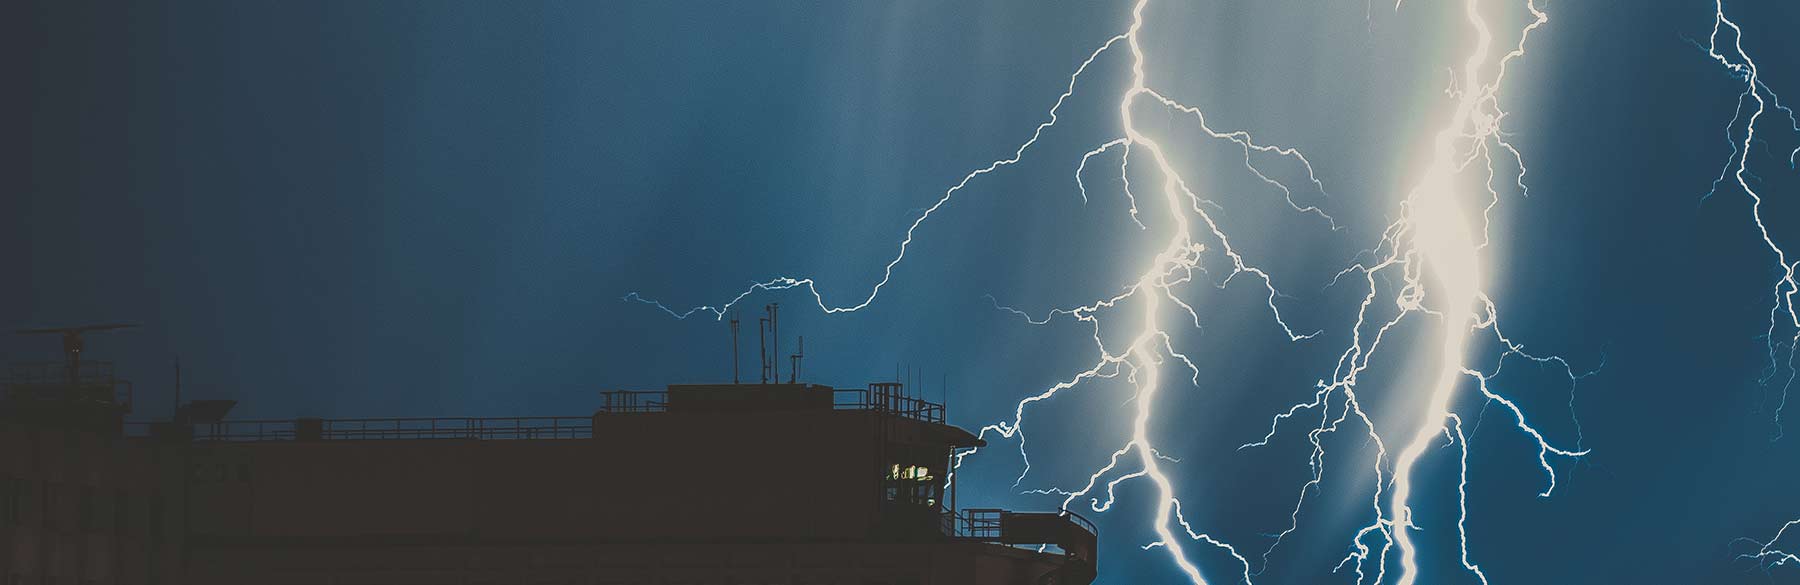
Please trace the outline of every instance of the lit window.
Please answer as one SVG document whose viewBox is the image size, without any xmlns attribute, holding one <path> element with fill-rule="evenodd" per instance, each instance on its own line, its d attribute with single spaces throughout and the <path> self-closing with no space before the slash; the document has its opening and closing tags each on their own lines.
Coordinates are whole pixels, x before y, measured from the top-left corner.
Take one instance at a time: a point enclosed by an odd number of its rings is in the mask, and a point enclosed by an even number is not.
<svg viewBox="0 0 1800 585">
<path fill-rule="evenodd" d="M 902 467 L 901 465 L 895 464 L 890 466 L 887 477 L 890 480 L 919 481 L 928 482 L 933 480 L 933 476 L 931 471 L 928 467 L 912 465 Z"/>
<path fill-rule="evenodd" d="M 932 478 L 931 472 L 928 467 L 920 466 L 908 466 L 903 471 L 901 478 L 909 480 L 922 481 L 930 481 Z"/>
</svg>

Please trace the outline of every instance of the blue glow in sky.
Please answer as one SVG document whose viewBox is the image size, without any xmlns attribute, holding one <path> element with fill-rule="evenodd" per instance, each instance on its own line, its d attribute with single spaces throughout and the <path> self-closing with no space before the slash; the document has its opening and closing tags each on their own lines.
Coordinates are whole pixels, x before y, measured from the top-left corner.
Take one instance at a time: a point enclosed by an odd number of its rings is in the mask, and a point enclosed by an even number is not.
<svg viewBox="0 0 1800 585">
<path fill-rule="evenodd" d="M 774 276 L 810 277 L 827 306 L 856 305 L 868 296 L 913 221 L 969 172 L 1011 157 L 1069 85 L 1070 73 L 1133 22 L 1131 3 L 655 3 L 201 2 L 123 8 L 62 1 L 16 8 L 8 69 L 34 91 L 11 94 L 0 247 L 15 282 L 0 297 L 18 326 L 135 320 L 144 329 L 89 341 L 132 373 L 149 403 L 178 355 L 191 395 L 239 399 L 242 417 L 585 413 L 601 390 L 723 380 L 730 375 L 727 327 L 705 315 L 683 320 L 621 297 L 633 292 L 679 307 L 721 303 Z M 1120 349 L 1149 324 L 1167 332 L 1147 433 L 1191 525 L 1239 549 L 1256 584 L 1357 582 L 1339 563 L 1372 519 L 1375 489 L 1392 495 L 1395 457 L 1426 414 L 1444 321 L 1425 314 L 1401 324 L 1355 388 L 1390 453 L 1377 481 L 1374 443 L 1360 426 L 1330 435 L 1323 477 L 1296 516 L 1319 414 L 1256 447 L 1275 416 L 1334 380 L 1366 288 L 1332 283 L 1346 265 L 1376 261 L 1411 192 L 1458 192 L 1464 211 L 1485 205 L 1485 168 L 1432 183 L 1433 134 L 1454 120 L 1474 37 L 1459 2 L 1150 2 L 1137 37 L 1149 88 L 1205 112 L 1207 125 L 1304 152 L 1306 159 L 1256 152 L 1207 136 L 1190 114 L 1136 97 L 1126 199 L 1121 144 L 1090 157 L 1077 184 L 1082 156 L 1122 136 L 1120 98 L 1133 85 L 1133 52 L 1121 42 L 1094 58 L 1048 128 L 1018 162 L 976 177 L 923 223 L 875 303 L 827 316 L 805 290 L 755 291 L 744 310 L 781 301 L 784 333 L 806 335 L 808 378 L 849 387 L 918 367 L 957 425 L 973 429 L 1013 419 L 1016 403 L 1096 365 L 1095 325 L 1061 315 L 1037 326 L 1000 305 L 1041 317 L 1119 294 L 1146 274 L 1180 225 L 1165 208 L 1151 140 L 1204 202 L 1185 216 L 1216 218 L 1237 253 L 1270 276 L 1280 323 L 1262 281 L 1233 271 L 1213 239 L 1152 324 L 1138 304 L 1105 313 L 1098 335 Z M 1484 372 L 1550 445 L 1586 455 L 1546 457 L 1557 484 L 1549 497 L 1537 441 L 1465 377 L 1450 404 L 1466 438 L 1469 559 L 1491 583 L 1800 583 L 1800 565 L 1744 558 L 1800 512 L 1800 424 L 1776 424 L 1794 330 L 1771 312 L 1782 274 L 1728 165 L 1745 138 L 1745 78 L 1707 54 L 1715 19 L 1711 1 L 1552 2 L 1495 96 L 1503 133 L 1457 144 L 1517 147 L 1494 157 L 1494 205 L 1477 275 L 1511 341 L 1564 364 L 1508 358 L 1493 335 L 1470 335 L 1464 365 Z M 1025 418 L 1029 474 L 1014 437 L 970 457 L 961 474 L 963 505 L 1051 509 L 1082 484 L 1134 435 L 1143 374 L 1096 379 L 1031 406 Z M 1800 129 L 1771 100 L 1800 90 L 1800 7 L 1767 1 L 1725 4 L 1770 101 L 1743 163 L 1771 241 L 1800 250 Z M 1420 583 L 1480 582 L 1458 555 L 1459 444 L 1432 442 L 1411 477 Z M 1072 504 L 1101 526 L 1102 583 L 1184 582 L 1187 576 L 1156 543 L 1157 483 L 1133 477 L 1104 514 Z M 1524 2 L 1480 1 L 1500 57 L 1532 20 Z M 1211 583 L 1241 582 L 1244 568 L 1223 550 L 1183 539 L 1184 556 Z M 1387 318 L 1406 287 L 1399 269 L 1376 279 Z M 47 357 L 54 349 L 15 338 L 0 345 L 6 359 Z M 1447 272 L 1423 259 L 1427 283 Z M 1396 558 L 1382 584 L 1401 579 Z"/>
</svg>

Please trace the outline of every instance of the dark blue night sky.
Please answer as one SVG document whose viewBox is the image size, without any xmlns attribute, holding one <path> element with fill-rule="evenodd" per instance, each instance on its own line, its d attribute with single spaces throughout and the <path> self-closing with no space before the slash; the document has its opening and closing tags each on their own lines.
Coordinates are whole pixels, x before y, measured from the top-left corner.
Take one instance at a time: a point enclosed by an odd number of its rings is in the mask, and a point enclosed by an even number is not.
<svg viewBox="0 0 1800 585">
<path fill-rule="evenodd" d="M 11 328 L 129 320 L 142 329 L 89 339 L 90 354 L 116 359 L 138 388 L 141 417 L 167 416 L 178 356 L 189 396 L 237 399 L 242 417 L 587 414 L 603 390 L 729 379 L 728 329 L 705 314 L 685 320 L 622 298 L 633 292 L 680 307 L 720 303 L 773 276 L 813 277 L 829 305 L 855 304 L 869 293 L 914 218 L 968 172 L 1013 154 L 1065 88 L 1076 65 L 1131 22 L 1129 3 L 985 2 L 739 2 L 617 3 L 336 2 L 28 3 L 5 7 L 6 155 L 0 163 L 0 323 Z M 1768 332 L 1779 266 L 1754 229 L 1749 197 L 1729 180 L 1703 201 L 1744 130 L 1732 113 L 1744 82 L 1706 54 L 1714 7 L 1708 0 L 1554 0 L 1500 93 L 1507 139 L 1524 154 L 1528 198 L 1509 183 L 1517 168 L 1503 156 L 1486 278 L 1509 338 L 1592 374 L 1572 384 L 1562 370 L 1515 358 L 1496 381 L 1553 444 L 1592 450 L 1584 459 L 1550 457 L 1559 484 L 1548 499 L 1534 444 L 1502 409 L 1464 388 L 1454 408 L 1469 425 L 1469 553 L 1493 583 L 1800 583 L 1800 567 L 1736 559 L 1800 514 L 1800 405 L 1779 441 L 1775 410 L 1789 366 L 1769 371 Z M 1285 319 L 1317 338 L 1289 342 L 1270 315 L 1258 283 L 1191 288 L 1199 330 L 1184 315 L 1165 324 L 1202 374 L 1168 363 L 1152 429 L 1189 521 L 1244 551 L 1259 584 L 1356 582 L 1349 570 L 1331 573 L 1370 514 L 1367 444 L 1345 432 L 1293 534 L 1263 560 L 1309 475 L 1303 425 L 1281 432 L 1267 448 L 1244 450 L 1288 404 L 1307 401 L 1347 344 L 1359 291 L 1327 284 L 1396 217 L 1470 40 L 1457 2 L 1154 1 L 1143 33 L 1151 86 L 1207 112 L 1209 124 L 1305 151 L 1325 189 L 1321 194 L 1289 158 L 1256 159 L 1301 202 L 1330 212 L 1343 230 L 1294 210 L 1246 169 L 1235 145 L 1205 139 L 1191 119 L 1141 103 L 1138 126 L 1168 143 L 1248 257 L 1271 272 Z M 1130 56 L 1116 49 L 1097 58 L 1052 126 L 1020 163 L 977 178 L 923 226 L 876 302 L 860 312 L 824 315 L 805 291 L 756 292 L 744 309 L 781 302 L 783 335 L 805 335 L 809 379 L 853 387 L 910 367 L 965 429 L 1010 419 L 1016 402 L 1093 365 L 1093 328 L 1066 318 L 1033 326 L 995 303 L 1042 315 L 1117 293 L 1136 279 L 1170 223 L 1148 198 L 1161 178 L 1134 151 L 1130 174 L 1147 230 L 1130 217 L 1114 151 L 1091 159 L 1084 204 L 1074 178 L 1082 154 L 1115 137 Z M 1133 386 L 1122 378 L 1089 384 L 1028 411 L 1029 474 L 1013 440 L 998 438 L 964 467 L 963 505 L 1047 509 L 1063 499 L 1023 491 L 1078 487 L 1127 439 Z M 1100 515 L 1103 584 L 1182 582 L 1149 528 L 1154 488 L 1138 480 L 1120 485 L 1118 506 Z M 1423 583 L 1476 583 L 1455 558 L 1456 448 L 1428 452 L 1415 486 Z M 1789 162 L 1800 132 L 1772 109 L 1747 160 L 1772 237 L 1800 259 L 1800 175 Z M 1765 0 L 1726 3 L 1770 92 L 1800 95 L 1800 4 Z M 1360 389 L 1373 410 L 1404 418 L 1425 328 L 1410 330 Z M 1243 569 L 1215 548 L 1183 544 L 1212 583 L 1232 583 Z M 1503 49 L 1517 42 L 1524 2 L 1486 2 Z M 4 339 L 0 359 L 53 359 L 57 348 L 30 338 Z M 1492 369 L 1493 346 L 1476 344 L 1469 364 Z"/>
</svg>

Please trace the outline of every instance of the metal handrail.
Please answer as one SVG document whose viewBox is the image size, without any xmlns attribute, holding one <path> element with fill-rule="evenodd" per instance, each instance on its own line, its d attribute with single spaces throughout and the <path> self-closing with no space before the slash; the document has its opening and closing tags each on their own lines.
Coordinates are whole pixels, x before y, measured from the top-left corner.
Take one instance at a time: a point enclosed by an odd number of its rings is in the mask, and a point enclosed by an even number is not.
<svg viewBox="0 0 1800 585">
<path fill-rule="evenodd" d="M 961 513 L 945 512 L 950 518 L 950 524 L 955 527 L 946 535 L 981 540 L 999 540 L 1002 536 L 1002 516 L 1011 513 L 1021 513 L 995 508 L 963 509 Z M 1067 519 L 1077 527 L 1091 534 L 1098 535 L 1097 527 L 1089 520 L 1071 511 L 1064 510 L 1057 513 L 1059 517 Z"/>
<path fill-rule="evenodd" d="M 945 408 L 943 404 L 899 394 L 878 393 L 870 389 L 839 389 L 834 391 L 834 408 L 841 410 L 868 410 L 898 415 L 907 418 L 935 423 L 945 422 Z M 849 394 L 853 400 L 847 402 L 839 400 L 837 394 Z"/>
<path fill-rule="evenodd" d="M 998 541 L 1001 536 L 1001 517 L 1006 511 L 1001 509 L 965 509 L 963 514 L 953 514 L 957 522 L 958 529 L 952 536 L 991 541 Z"/>
<path fill-rule="evenodd" d="M 6 365 L 6 376 L 4 381 L 9 384 L 67 384 L 69 379 L 69 363 L 64 361 L 31 361 L 27 362 L 13 362 Z M 83 385 L 111 385 L 115 377 L 115 363 L 110 361 L 87 360 L 80 363 L 76 375 L 76 383 Z"/>
<path fill-rule="evenodd" d="M 586 417 L 394 417 L 383 418 L 240 420 L 188 424 L 190 435 L 195 441 L 237 442 L 295 440 L 303 437 L 303 424 L 317 424 L 317 440 L 447 439 L 503 440 L 514 439 L 578 439 L 592 437 L 592 420 Z M 129 436 L 148 436 L 152 423 L 132 422 L 126 424 Z"/>
<path fill-rule="evenodd" d="M 866 388 L 833 389 L 832 410 L 869 411 L 896 415 L 906 418 L 934 423 L 945 422 L 945 405 L 918 398 L 894 394 L 879 395 Z M 601 391 L 602 401 L 598 413 L 635 413 L 668 412 L 669 402 L 667 390 L 637 391 Z"/>
<path fill-rule="evenodd" d="M 1097 534 L 1098 532 L 1097 528 L 1091 521 L 1076 513 L 1068 510 L 1061 510 L 1060 515 L 1064 517 L 1069 518 L 1075 523 L 1090 533 Z"/>
<path fill-rule="evenodd" d="M 615 413 L 663 412 L 667 410 L 668 404 L 668 393 L 664 391 L 601 391 L 602 403 L 597 412 Z"/>
</svg>

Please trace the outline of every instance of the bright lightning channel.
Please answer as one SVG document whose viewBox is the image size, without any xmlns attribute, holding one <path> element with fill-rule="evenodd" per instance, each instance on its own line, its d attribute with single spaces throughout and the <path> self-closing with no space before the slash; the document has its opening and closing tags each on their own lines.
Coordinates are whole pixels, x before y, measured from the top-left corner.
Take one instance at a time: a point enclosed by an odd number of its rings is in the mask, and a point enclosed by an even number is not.
<svg viewBox="0 0 1800 585">
<path fill-rule="evenodd" d="M 1782 417 L 1789 391 L 1796 380 L 1796 351 L 1800 344 L 1800 313 L 1796 310 L 1794 297 L 1800 286 L 1796 273 L 1800 268 L 1800 259 L 1792 260 L 1771 234 L 1763 216 L 1764 198 L 1751 183 L 1760 181 L 1749 168 L 1750 153 L 1757 140 L 1757 123 L 1773 108 L 1785 113 L 1793 131 L 1800 134 L 1800 120 L 1764 82 L 1757 64 L 1743 48 L 1743 30 L 1725 15 L 1722 0 L 1715 0 L 1715 21 L 1705 49 L 1710 57 L 1743 82 L 1744 90 L 1737 96 L 1733 116 L 1726 128 L 1727 140 L 1733 151 L 1702 201 L 1716 194 L 1721 184 L 1729 180 L 1737 185 L 1752 201 L 1751 218 L 1763 243 L 1775 260 L 1774 273 L 1778 275 L 1771 287 L 1773 300 L 1768 328 L 1765 333 L 1769 362 L 1760 381 L 1765 385 L 1774 382 L 1785 368 L 1786 375 L 1780 384 L 1780 397 L 1773 411 L 1775 430 L 1771 441 L 1782 438 Z M 1722 47 L 1720 36 L 1725 29 L 1731 30 L 1731 44 Z M 1791 170 L 1800 154 L 1800 147 L 1795 147 L 1788 159 Z M 1791 329 L 1793 334 L 1784 343 L 1778 333 L 1779 329 Z M 1743 121 L 1741 139 L 1737 135 L 1739 120 Z M 1785 361 L 1781 350 L 1786 344 Z"/>
<path fill-rule="evenodd" d="M 1787 566 L 1800 569 L 1800 552 L 1788 552 L 1778 547 L 1791 528 L 1796 534 L 1800 534 L 1800 518 L 1786 523 L 1766 542 L 1741 537 L 1737 542 L 1748 543 L 1756 547 L 1755 550 L 1738 555 L 1739 560 L 1754 561 L 1764 572 L 1770 572 L 1778 567 Z"/>
<path fill-rule="evenodd" d="M 1517 428 L 1535 441 L 1547 484 L 1539 496 L 1549 497 L 1557 482 L 1549 457 L 1582 457 L 1588 450 L 1554 447 L 1528 420 L 1518 404 L 1494 391 L 1492 382 L 1508 358 L 1517 357 L 1561 367 L 1573 383 L 1593 372 L 1577 374 L 1563 358 L 1533 356 L 1500 332 L 1498 307 L 1482 289 L 1478 252 L 1490 243 L 1488 218 L 1500 199 L 1494 186 L 1493 153 L 1503 151 L 1521 168 L 1514 181 L 1524 193 L 1525 166 L 1517 148 L 1505 140 L 1500 127 L 1506 115 L 1497 102 L 1510 63 L 1523 56 L 1530 35 L 1549 20 L 1533 0 L 1524 3 L 1533 20 L 1520 31 L 1518 44 L 1490 65 L 1493 36 L 1476 0 L 1466 0 L 1463 11 L 1476 42 L 1450 92 L 1458 98 L 1450 121 L 1434 135 L 1429 163 L 1403 204 L 1403 216 L 1386 229 L 1372 263 L 1359 263 L 1339 273 L 1338 279 L 1359 274 L 1366 291 L 1356 317 L 1350 346 L 1341 354 L 1331 383 L 1320 382 L 1312 402 L 1297 404 L 1273 418 L 1268 435 L 1240 449 L 1267 446 L 1282 422 L 1305 411 L 1318 410 L 1319 425 L 1307 433 L 1313 477 L 1303 485 L 1289 525 L 1263 554 L 1264 568 L 1276 546 L 1298 527 L 1298 518 L 1308 496 L 1323 480 L 1326 453 L 1322 436 L 1337 432 L 1347 422 L 1360 423 L 1377 452 L 1372 468 L 1376 489 L 1370 504 L 1374 520 L 1353 536 L 1352 550 L 1336 568 L 1352 567 L 1359 582 L 1386 583 L 1391 555 L 1398 548 L 1399 585 L 1410 585 L 1420 578 L 1413 533 L 1419 529 L 1412 512 L 1414 472 L 1427 449 L 1442 435 L 1459 449 L 1457 536 L 1462 567 L 1485 584 L 1488 577 L 1472 559 L 1467 534 L 1467 440 L 1461 417 L 1450 410 L 1462 382 L 1471 379 L 1484 402 L 1503 405 L 1515 419 Z M 1436 353 L 1439 364 L 1430 384 L 1422 418 L 1397 453 L 1392 453 L 1356 394 L 1358 380 L 1390 331 L 1408 317 L 1419 314 L 1435 315 L 1442 327 Z M 1458 199 L 1458 178 L 1479 160 L 1486 171 L 1486 204 L 1479 229 L 1472 228 Z M 1507 348 L 1491 372 L 1463 366 L 1472 335 L 1485 331 Z M 1391 299 L 1397 314 L 1375 326 L 1368 315 L 1380 295 L 1379 273 L 1395 274 L 1402 283 Z M 1334 393 L 1342 395 L 1336 416 L 1332 415 Z M 1492 65 L 1493 78 L 1484 82 L 1480 72 Z M 1384 463 L 1392 456 L 1392 471 L 1384 471 Z"/>
<path fill-rule="evenodd" d="M 1509 63 L 1523 55 L 1526 38 L 1549 19 L 1532 0 L 1524 4 L 1535 19 L 1521 31 L 1518 46 L 1495 61 L 1493 78 L 1484 84 L 1479 72 L 1489 64 L 1492 37 L 1475 0 L 1465 0 L 1466 17 L 1479 42 L 1461 69 L 1453 117 L 1434 137 L 1431 161 L 1402 204 L 1402 218 L 1387 227 L 1371 255 L 1380 261 L 1358 263 L 1338 273 L 1332 284 L 1355 274 L 1367 287 L 1352 327 L 1352 343 L 1339 358 L 1331 383 L 1321 381 L 1311 403 L 1299 403 L 1273 418 L 1268 435 L 1239 449 L 1267 446 L 1283 422 L 1305 411 L 1320 411 L 1320 425 L 1308 433 L 1313 479 L 1303 486 L 1289 525 L 1264 552 L 1260 570 L 1236 547 L 1194 528 L 1162 463 L 1178 461 L 1159 452 L 1148 437 L 1166 362 L 1177 360 L 1191 373 L 1188 383 L 1198 386 L 1200 369 L 1174 347 L 1171 335 L 1160 328 L 1165 302 L 1179 308 L 1198 328 L 1200 315 L 1177 294 L 1177 287 L 1196 281 L 1203 252 L 1216 251 L 1231 265 L 1218 287 L 1244 276 L 1266 292 L 1266 308 L 1291 342 L 1311 339 L 1321 331 L 1300 332 L 1283 318 L 1273 277 L 1237 252 L 1226 233 L 1156 141 L 1135 125 L 1132 106 L 1144 100 L 1194 117 L 1208 138 L 1235 142 L 1243 151 L 1246 169 L 1280 191 L 1294 211 L 1319 217 L 1330 230 L 1341 227 L 1319 207 L 1295 203 L 1293 190 L 1255 167 L 1253 153 L 1289 158 L 1301 164 L 1314 188 L 1325 193 L 1308 159 L 1297 150 L 1257 143 L 1246 131 L 1214 131 L 1201 110 L 1169 98 L 1148 85 L 1141 37 L 1147 0 L 1136 1 L 1128 30 L 1107 40 L 1080 64 L 1044 120 L 1008 158 L 998 159 L 963 176 L 912 222 L 878 283 L 858 302 L 842 305 L 827 304 L 812 278 L 780 277 L 755 283 L 725 303 L 677 310 L 633 292 L 624 298 L 654 306 L 680 320 L 701 313 L 720 319 L 738 302 L 760 291 L 804 288 L 824 313 L 854 312 L 869 306 L 889 282 L 920 227 L 975 178 L 1019 162 L 1053 124 L 1083 73 L 1104 53 L 1123 43 L 1131 55 L 1131 75 L 1118 104 L 1120 134 L 1083 154 L 1074 174 L 1084 202 L 1089 198 L 1083 175 L 1091 158 L 1118 148 L 1122 178 L 1135 154 L 1153 164 L 1161 177 L 1160 203 L 1173 224 L 1173 233 L 1137 280 L 1114 295 L 1038 318 L 995 302 L 996 307 L 1041 325 L 1061 315 L 1090 325 L 1099 357 L 1091 366 L 1017 403 L 1011 419 L 984 426 L 979 433 L 1017 439 L 1025 466 L 1015 486 L 1031 471 L 1023 431 L 1026 408 L 1091 380 L 1124 377 L 1135 387 L 1131 437 L 1078 490 L 1038 489 L 1027 493 L 1063 495 L 1063 510 L 1104 486 L 1105 500 L 1092 495 L 1089 508 L 1103 513 L 1116 503 L 1115 488 L 1125 481 L 1150 480 L 1157 492 L 1152 528 L 1158 538 L 1142 548 L 1161 549 L 1192 584 L 1209 582 L 1182 544 L 1199 541 L 1235 558 L 1234 581 L 1252 583 L 1283 538 L 1294 531 L 1308 493 L 1322 482 L 1325 456 L 1322 436 L 1335 432 L 1353 416 L 1378 450 L 1372 466 L 1377 488 L 1371 504 L 1375 520 L 1352 537 L 1351 552 L 1337 568 L 1353 563 L 1358 582 L 1383 583 L 1391 548 L 1398 548 L 1399 584 L 1410 585 L 1418 579 L 1412 510 L 1414 468 L 1440 435 L 1457 445 L 1460 453 L 1458 536 L 1463 567 L 1486 582 L 1486 575 L 1471 561 L 1467 536 L 1467 440 L 1461 417 L 1450 410 L 1460 384 L 1471 379 L 1483 402 L 1505 406 L 1521 432 L 1533 438 L 1549 485 L 1539 494 L 1547 497 L 1556 485 L 1550 456 L 1581 457 L 1588 451 L 1555 447 L 1527 421 L 1523 409 L 1490 386 L 1508 357 L 1561 366 L 1573 382 L 1588 374 L 1576 374 L 1562 358 L 1533 356 L 1500 332 L 1497 306 L 1482 289 L 1478 253 L 1489 243 L 1487 218 L 1501 197 L 1493 185 L 1493 153 L 1504 150 L 1521 168 L 1512 181 L 1524 191 L 1524 165 L 1517 150 L 1503 139 L 1498 95 Z M 1407 441 L 1392 458 L 1373 420 L 1356 399 L 1357 376 L 1368 368 L 1386 333 L 1408 316 L 1432 316 L 1442 321 L 1435 353 L 1440 363 L 1426 395 L 1424 414 Z M 1458 177 L 1479 160 L 1487 173 L 1486 202 L 1479 230 L 1470 225 L 1458 199 Z M 1145 325 L 1123 348 L 1110 347 L 1101 337 L 1101 315 L 1135 302 Z M 1463 366 L 1471 336 L 1485 331 L 1506 347 L 1492 372 Z M 1402 283 L 1389 300 L 1398 314 L 1376 326 L 1368 314 L 1382 292 L 1377 275 L 1395 274 Z M 1125 194 L 1132 220 L 1143 229 L 1138 199 L 1125 176 Z M 956 454 L 956 467 L 976 449 Z"/>
<path fill-rule="evenodd" d="M 1800 351 L 1800 312 L 1796 311 L 1794 298 L 1800 286 L 1795 274 L 1800 268 L 1800 260 L 1791 260 L 1772 235 L 1763 215 L 1764 198 L 1751 184 L 1760 181 L 1749 169 L 1749 160 L 1756 137 L 1757 125 L 1771 107 L 1786 114 L 1791 130 L 1800 134 L 1800 121 L 1792 110 L 1781 103 L 1780 98 L 1763 80 L 1757 63 L 1743 47 L 1743 30 L 1726 16 L 1722 0 L 1715 0 L 1714 23 L 1705 48 L 1707 54 L 1741 81 L 1744 89 L 1736 98 L 1733 116 L 1726 128 L 1726 137 L 1732 148 L 1732 154 L 1702 201 L 1717 193 L 1720 185 L 1730 179 L 1752 200 L 1751 218 L 1763 243 L 1773 256 L 1778 277 L 1772 285 L 1773 297 L 1768 328 L 1765 333 L 1769 362 L 1760 381 L 1766 386 L 1778 379 L 1785 367 L 1786 376 L 1780 383 L 1779 398 L 1773 412 L 1774 432 L 1770 441 L 1779 441 L 1783 436 L 1782 416 L 1796 377 L 1796 351 Z M 1783 565 L 1800 566 L 1800 557 L 1776 547 L 1789 530 L 1800 524 L 1800 518 L 1785 523 L 1767 543 L 1744 537 L 1738 540 L 1757 544 L 1758 550 L 1738 557 L 1753 560 L 1766 572 Z M 1790 169 L 1794 168 L 1800 149 L 1798 145 L 1788 156 Z M 1721 46 L 1721 34 L 1726 28 L 1731 32 L 1730 46 Z M 1784 343 L 1776 332 L 1784 328 L 1793 331 Z M 1783 343 L 1787 346 L 1785 360 L 1781 357 Z M 1742 139 L 1736 134 L 1741 119 Z"/>
</svg>

